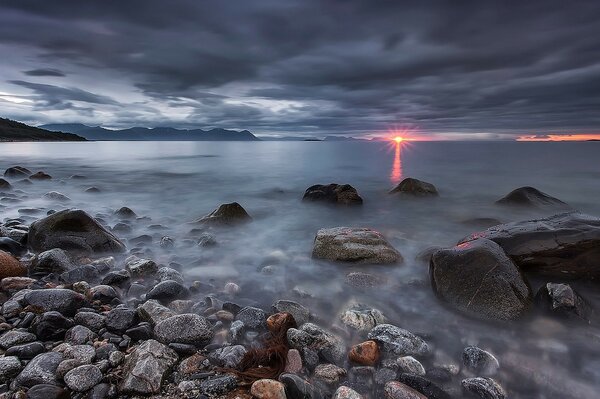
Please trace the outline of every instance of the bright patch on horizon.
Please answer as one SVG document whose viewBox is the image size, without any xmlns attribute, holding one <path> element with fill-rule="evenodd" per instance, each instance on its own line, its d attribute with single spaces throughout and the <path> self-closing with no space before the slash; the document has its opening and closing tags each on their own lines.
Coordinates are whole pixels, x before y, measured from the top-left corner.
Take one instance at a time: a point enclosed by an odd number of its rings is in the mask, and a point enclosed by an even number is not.
<svg viewBox="0 0 600 399">
<path fill-rule="evenodd" d="M 393 140 L 397 143 L 401 143 L 404 139 L 404 138 L 400 136 L 395 136 Z"/>
</svg>

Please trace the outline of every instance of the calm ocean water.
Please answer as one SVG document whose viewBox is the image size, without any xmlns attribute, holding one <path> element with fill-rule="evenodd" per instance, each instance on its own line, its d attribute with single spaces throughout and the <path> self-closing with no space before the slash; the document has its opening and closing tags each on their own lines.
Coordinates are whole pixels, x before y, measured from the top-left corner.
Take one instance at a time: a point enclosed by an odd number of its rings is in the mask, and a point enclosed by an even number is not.
<svg viewBox="0 0 600 399">
<path fill-rule="evenodd" d="M 441 305 L 434 297 L 429 286 L 428 266 L 414 257 L 429 246 L 450 246 L 467 234 L 483 228 L 471 219 L 491 217 L 503 222 L 537 217 L 545 213 L 511 210 L 494 205 L 494 201 L 515 188 L 529 184 L 584 212 L 600 217 L 600 143 L 422 142 L 396 144 L 351 142 L 94 142 L 86 143 L 0 143 L 0 168 L 21 165 L 35 171 L 42 170 L 52 175 L 54 180 L 27 185 L 16 184 L 11 197 L 0 198 L 1 219 L 19 216 L 19 208 L 38 208 L 42 210 L 81 207 L 114 227 L 113 211 L 126 205 L 145 218 L 135 221 L 132 232 L 120 236 L 127 240 L 148 233 L 155 242 L 138 250 L 164 263 L 179 262 L 189 280 L 211 281 L 217 285 L 232 281 L 242 286 L 239 302 L 267 306 L 277 299 L 294 299 L 309 307 L 323 326 L 339 323 L 336 316 L 350 303 L 358 301 L 381 310 L 392 323 L 427 336 L 441 358 L 447 356 L 459 364 L 462 347 L 471 343 L 489 349 L 501 359 L 513 353 L 528 355 L 538 369 L 550 376 L 561 375 L 563 386 L 588 384 L 600 388 L 600 330 L 595 326 L 570 326 L 539 316 L 508 326 L 497 326 L 463 318 Z M 405 257 L 404 265 L 373 267 L 342 266 L 316 262 L 310 259 L 313 238 L 319 227 L 360 226 L 378 228 Z M 254 219 L 250 225 L 215 233 L 219 246 L 207 250 L 197 246 L 188 223 L 214 210 L 220 203 L 238 201 Z M 341 209 L 300 202 L 304 191 L 309 185 L 334 182 L 352 184 L 366 201 L 361 208 Z M 391 196 L 386 193 L 404 177 L 415 177 L 435 184 L 440 193 L 440 198 L 411 200 Z M 515 398 L 554 398 L 556 388 L 522 387 L 516 374 L 504 368 L 498 380 L 512 391 Z M 387 287 L 373 291 L 360 292 L 345 284 L 344 277 L 349 271 L 365 270 L 386 277 Z M 67 206 L 49 202 L 40 197 L 48 191 L 58 191 L 73 199 Z M 580 290 L 592 302 L 600 306 L 600 290 L 580 283 Z M 157 243 L 164 234 L 174 239 L 176 246 L 174 251 L 162 251 Z M 83 191 L 92 185 L 102 192 L 90 195 Z M 272 275 L 260 271 L 265 264 L 274 266 Z M 558 377 L 548 377 L 546 384 L 560 384 Z M 543 281 L 532 281 L 535 290 Z"/>
</svg>

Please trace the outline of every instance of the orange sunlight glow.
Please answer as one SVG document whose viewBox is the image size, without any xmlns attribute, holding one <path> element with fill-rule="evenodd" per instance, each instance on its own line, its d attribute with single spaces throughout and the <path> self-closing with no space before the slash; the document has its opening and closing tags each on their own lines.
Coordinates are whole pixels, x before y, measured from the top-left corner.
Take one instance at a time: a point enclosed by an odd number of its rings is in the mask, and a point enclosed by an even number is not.
<svg viewBox="0 0 600 399">
<path fill-rule="evenodd" d="M 588 141 L 592 140 L 596 141 L 600 141 L 600 134 L 570 134 L 566 135 L 550 134 L 544 134 L 542 135 L 526 135 L 520 136 L 515 140 L 520 141 Z"/>
<path fill-rule="evenodd" d="M 392 139 L 397 143 L 401 143 L 404 139 L 404 138 L 400 136 L 396 136 Z"/>
</svg>

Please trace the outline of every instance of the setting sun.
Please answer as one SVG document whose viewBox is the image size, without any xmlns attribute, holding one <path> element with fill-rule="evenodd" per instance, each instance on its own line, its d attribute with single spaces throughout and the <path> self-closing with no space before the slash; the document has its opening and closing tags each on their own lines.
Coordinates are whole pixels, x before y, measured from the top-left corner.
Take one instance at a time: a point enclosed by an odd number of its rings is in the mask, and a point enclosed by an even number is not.
<svg viewBox="0 0 600 399">
<path fill-rule="evenodd" d="M 400 143 L 404 140 L 403 137 L 397 136 L 393 139 L 396 143 Z"/>
</svg>

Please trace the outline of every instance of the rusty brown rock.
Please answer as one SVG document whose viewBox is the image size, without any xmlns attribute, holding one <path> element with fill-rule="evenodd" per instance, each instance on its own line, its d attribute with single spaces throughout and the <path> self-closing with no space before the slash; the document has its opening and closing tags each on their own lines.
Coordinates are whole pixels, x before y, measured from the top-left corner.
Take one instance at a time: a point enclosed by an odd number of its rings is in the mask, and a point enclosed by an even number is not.
<svg viewBox="0 0 600 399">
<path fill-rule="evenodd" d="M 376 364 L 380 357 L 380 353 L 378 345 L 375 341 L 370 340 L 353 346 L 349 354 L 349 359 L 353 362 L 362 365 L 368 366 L 372 366 Z"/>
</svg>

